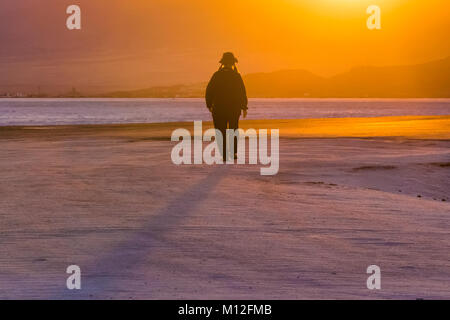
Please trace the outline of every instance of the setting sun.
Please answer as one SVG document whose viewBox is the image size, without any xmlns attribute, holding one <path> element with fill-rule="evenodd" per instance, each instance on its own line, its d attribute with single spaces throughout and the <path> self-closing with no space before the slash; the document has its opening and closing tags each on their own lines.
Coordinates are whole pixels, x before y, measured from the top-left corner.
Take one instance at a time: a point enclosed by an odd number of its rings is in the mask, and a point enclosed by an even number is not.
<svg viewBox="0 0 450 320">
<path fill-rule="evenodd" d="M 7 79 L 12 83 L 27 85 L 38 79 L 46 86 L 65 84 L 89 90 L 97 86 L 98 90 L 140 88 L 153 85 L 163 85 L 203 81 L 217 62 L 217 53 L 229 50 L 237 52 L 243 62 L 239 69 L 244 73 L 266 72 L 284 69 L 303 69 L 321 76 L 332 76 L 358 66 L 379 66 L 422 63 L 447 57 L 450 53 L 450 43 L 448 39 L 450 2 L 443 0 L 420 1 L 380 0 L 319 0 L 313 1 L 291 0 L 232 0 L 219 3 L 203 0 L 187 2 L 180 0 L 149 1 L 141 0 L 126 2 L 115 0 L 78 1 L 83 11 L 83 28 L 77 32 L 70 32 L 64 27 L 66 3 L 43 0 L 17 11 L 12 1 L 2 4 L 3 17 L 0 21 L 0 32 L 9 46 L 2 46 L 0 51 L 3 82 Z M 381 30 L 367 29 L 367 8 L 371 5 L 379 6 L 381 14 Z M 8 33 L 10 23 L 16 24 L 12 32 Z M 51 66 L 46 63 L 49 59 L 55 62 Z M 48 71 L 42 76 L 41 67 Z M 52 33 L 51 41 L 45 36 Z M 15 65 L 7 64 L 12 59 Z"/>
</svg>

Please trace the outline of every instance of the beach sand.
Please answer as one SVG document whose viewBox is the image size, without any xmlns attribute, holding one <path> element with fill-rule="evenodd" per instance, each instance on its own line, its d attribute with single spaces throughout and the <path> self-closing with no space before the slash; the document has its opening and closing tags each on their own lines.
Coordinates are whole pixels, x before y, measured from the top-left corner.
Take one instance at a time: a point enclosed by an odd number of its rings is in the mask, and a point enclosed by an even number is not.
<svg viewBox="0 0 450 320">
<path fill-rule="evenodd" d="M 280 128 L 280 170 L 277 176 L 260 176 L 260 165 L 193 165 L 175 166 L 170 159 L 171 149 L 177 143 L 169 141 L 172 130 L 179 127 L 192 128 L 192 123 L 34 127 L 0 127 L 0 298 L 81 299 L 261 299 L 321 299 L 450 298 L 450 116 L 244 121 L 243 128 Z M 82 274 L 82 290 L 66 290 L 66 267 L 74 264 L 80 266 Z M 381 290 L 367 290 L 368 265 L 378 265 L 381 269 Z"/>
</svg>

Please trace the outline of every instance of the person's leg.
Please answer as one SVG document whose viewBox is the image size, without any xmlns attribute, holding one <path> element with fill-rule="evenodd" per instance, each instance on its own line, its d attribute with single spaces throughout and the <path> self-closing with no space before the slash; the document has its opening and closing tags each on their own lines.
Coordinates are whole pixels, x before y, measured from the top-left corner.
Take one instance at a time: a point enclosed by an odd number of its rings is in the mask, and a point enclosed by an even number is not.
<svg viewBox="0 0 450 320">
<path fill-rule="evenodd" d="M 215 129 L 219 130 L 222 134 L 222 141 L 217 141 L 217 136 L 216 139 L 216 143 L 218 144 L 219 150 L 222 150 L 222 156 L 225 162 L 226 158 L 225 156 L 226 154 L 226 145 L 227 147 L 226 140 L 227 118 L 222 115 L 218 113 L 213 113 L 213 121 Z"/>
<path fill-rule="evenodd" d="M 225 139 L 225 144 L 226 148 L 224 148 L 224 150 L 229 149 L 231 147 L 230 144 L 230 139 L 228 132 L 227 133 Z M 226 123 L 227 129 L 231 129 L 230 122 L 230 118 L 228 114 L 227 116 Z M 231 151 L 230 150 L 228 154 L 227 152 L 227 158 L 232 157 L 232 153 L 230 156 Z"/>
<path fill-rule="evenodd" d="M 229 119 L 229 129 L 236 130 L 239 128 L 239 124 L 240 112 L 238 113 L 232 114 L 230 118 Z M 236 135 L 234 139 L 234 155 L 238 154 L 237 153 L 238 143 L 238 135 Z"/>
</svg>

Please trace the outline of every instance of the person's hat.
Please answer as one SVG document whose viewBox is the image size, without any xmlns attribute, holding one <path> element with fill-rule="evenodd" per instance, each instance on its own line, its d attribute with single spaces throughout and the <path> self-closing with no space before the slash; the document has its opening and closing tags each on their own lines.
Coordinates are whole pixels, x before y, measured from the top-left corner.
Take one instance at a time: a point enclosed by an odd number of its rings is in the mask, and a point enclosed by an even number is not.
<svg viewBox="0 0 450 320">
<path fill-rule="evenodd" d="M 220 61 L 221 64 L 233 64 L 238 62 L 237 58 L 236 58 L 232 52 L 225 52 L 223 55 L 221 60 Z"/>
</svg>

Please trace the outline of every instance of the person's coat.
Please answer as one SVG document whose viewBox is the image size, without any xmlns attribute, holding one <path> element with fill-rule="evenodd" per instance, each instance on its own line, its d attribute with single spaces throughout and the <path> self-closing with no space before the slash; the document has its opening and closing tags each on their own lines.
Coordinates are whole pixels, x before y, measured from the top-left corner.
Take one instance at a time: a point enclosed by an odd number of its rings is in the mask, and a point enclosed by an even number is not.
<svg viewBox="0 0 450 320">
<path fill-rule="evenodd" d="M 245 86 L 241 76 L 237 71 L 231 68 L 221 68 L 220 70 L 214 73 L 206 89 L 206 104 L 208 108 L 213 110 L 213 113 L 228 114 L 232 114 L 241 113 L 241 110 L 247 110 L 248 102 Z"/>
</svg>

